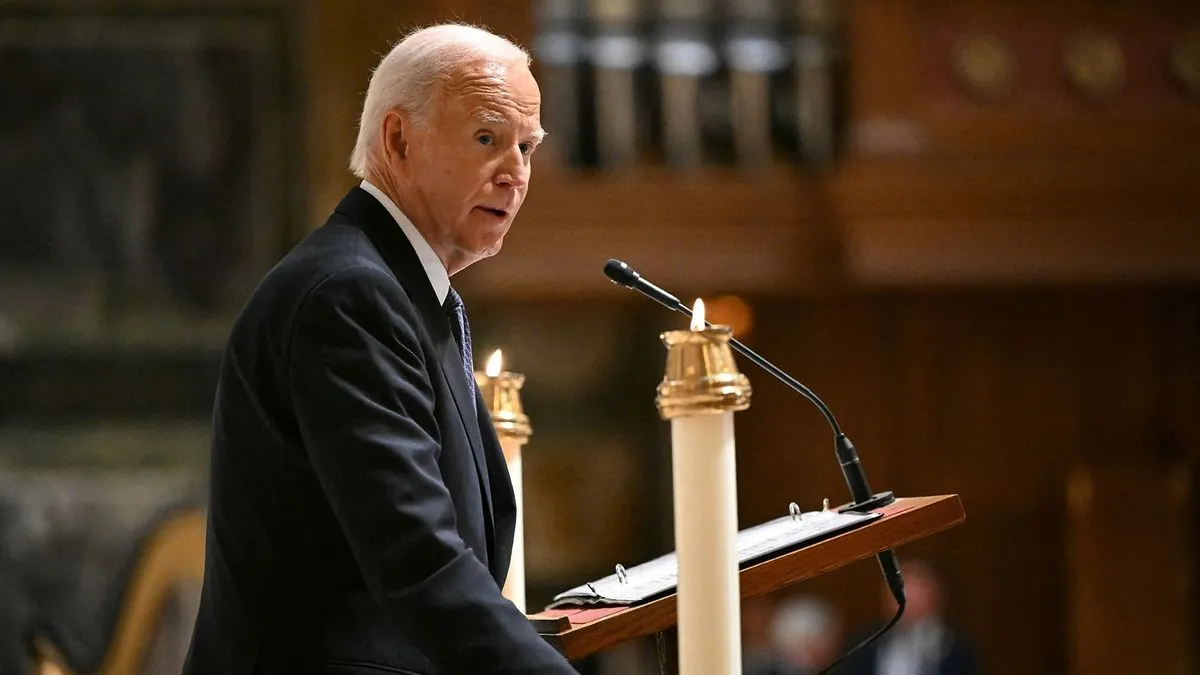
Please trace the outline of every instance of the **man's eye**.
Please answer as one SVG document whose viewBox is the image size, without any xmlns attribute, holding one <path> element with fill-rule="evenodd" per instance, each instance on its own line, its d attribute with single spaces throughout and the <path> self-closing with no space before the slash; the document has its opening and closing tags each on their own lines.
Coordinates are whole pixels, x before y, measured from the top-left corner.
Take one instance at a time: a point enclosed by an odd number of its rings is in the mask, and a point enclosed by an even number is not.
<svg viewBox="0 0 1200 675">
<path fill-rule="evenodd" d="M 532 152 L 534 148 L 534 144 L 529 142 L 524 142 L 519 145 L 521 152 L 526 155 Z"/>
<path fill-rule="evenodd" d="M 491 145 L 494 140 L 492 136 L 484 134 L 478 137 L 478 142 L 482 145 Z"/>
</svg>

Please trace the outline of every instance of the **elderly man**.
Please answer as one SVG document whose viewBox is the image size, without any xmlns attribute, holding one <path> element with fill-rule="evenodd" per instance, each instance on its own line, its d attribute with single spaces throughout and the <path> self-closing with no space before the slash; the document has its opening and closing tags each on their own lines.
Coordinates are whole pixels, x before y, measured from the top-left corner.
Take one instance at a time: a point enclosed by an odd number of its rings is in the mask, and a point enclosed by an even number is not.
<svg viewBox="0 0 1200 675">
<path fill-rule="evenodd" d="M 575 674 L 568 662 L 540 639 L 522 613 L 500 594 L 510 557 L 516 515 L 512 487 L 486 408 L 474 385 L 469 330 L 461 299 L 451 286 L 450 276 L 498 251 L 527 191 L 533 152 L 544 133 L 539 124 L 540 93 L 524 50 L 501 38 L 470 26 L 442 25 L 412 33 L 383 58 L 369 85 L 350 168 L 362 179 L 326 221 L 267 274 L 236 321 L 222 367 L 215 406 L 211 496 L 203 598 L 184 675 L 407 673 L 424 674 Z"/>
</svg>

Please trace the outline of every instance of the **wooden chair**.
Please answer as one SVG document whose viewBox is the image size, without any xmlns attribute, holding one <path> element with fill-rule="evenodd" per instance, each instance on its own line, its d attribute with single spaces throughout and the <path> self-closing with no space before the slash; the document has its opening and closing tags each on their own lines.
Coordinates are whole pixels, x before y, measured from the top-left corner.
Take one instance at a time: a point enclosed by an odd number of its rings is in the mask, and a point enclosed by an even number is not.
<svg viewBox="0 0 1200 675">
<path fill-rule="evenodd" d="M 120 598 L 120 606 L 103 655 L 71 654 L 46 631 L 37 632 L 30 638 L 38 675 L 139 675 L 164 611 L 174 592 L 182 586 L 200 582 L 203 576 L 206 518 L 205 512 L 197 508 L 189 508 L 171 513 L 158 523 L 144 540 Z"/>
</svg>

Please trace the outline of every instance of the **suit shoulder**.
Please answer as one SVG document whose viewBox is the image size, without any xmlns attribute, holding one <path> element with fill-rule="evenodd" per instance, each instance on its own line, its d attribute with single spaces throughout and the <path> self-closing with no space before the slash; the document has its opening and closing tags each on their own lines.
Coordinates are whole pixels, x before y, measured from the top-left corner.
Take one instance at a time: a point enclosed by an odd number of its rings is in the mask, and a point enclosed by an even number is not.
<svg viewBox="0 0 1200 675">
<path fill-rule="evenodd" d="M 303 312 L 305 307 L 315 304 L 326 306 L 360 307 L 371 306 L 407 314 L 415 309 L 404 288 L 388 269 L 363 260 L 352 260 L 326 269 L 316 278 L 300 301 L 299 311 Z"/>
<path fill-rule="evenodd" d="M 377 273 L 392 277 L 382 256 L 363 231 L 337 218 L 332 218 L 329 222 L 308 235 L 271 270 L 264 282 L 271 280 L 274 275 L 288 281 L 300 279 L 308 283 L 300 285 L 310 288 L 318 284 L 327 277 L 348 268 L 360 270 L 363 275 Z"/>
<path fill-rule="evenodd" d="M 252 336 L 263 337 L 288 334 L 297 314 L 317 291 L 324 297 L 357 287 L 388 299 L 390 305 L 403 305 L 409 302 L 406 293 L 368 237 L 361 230 L 332 218 L 328 223 L 311 233 L 276 264 L 263 278 L 250 295 L 235 322 L 232 339 L 235 343 Z"/>
<path fill-rule="evenodd" d="M 397 283 L 382 256 L 367 236 L 359 229 L 338 218 L 332 218 L 326 224 L 310 233 L 278 262 L 264 277 L 252 295 L 252 300 L 261 295 L 275 300 L 280 296 L 304 297 L 333 275 L 356 276 Z"/>
</svg>

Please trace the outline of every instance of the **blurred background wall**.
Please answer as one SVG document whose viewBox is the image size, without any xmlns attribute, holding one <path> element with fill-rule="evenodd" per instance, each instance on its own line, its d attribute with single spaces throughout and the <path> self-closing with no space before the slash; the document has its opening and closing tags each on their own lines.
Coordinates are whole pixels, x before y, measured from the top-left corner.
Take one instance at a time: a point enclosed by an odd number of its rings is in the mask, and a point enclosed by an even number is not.
<svg viewBox="0 0 1200 675">
<path fill-rule="evenodd" d="M 355 180 L 345 169 L 371 67 L 408 28 L 448 19 L 481 23 L 533 49 L 550 141 L 537 155 L 531 193 L 501 255 L 455 277 L 471 309 L 477 350 L 504 349 L 506 367 L 527 375 L 523 398 L 536 432 L 526 450 L 527 550 L 532 608 L 570 586 L 671 549 L 669 438 L 652 402 L 664 359 L 658 333 L 683 321 L 604 280 L 601 266 L 620 257 L 684 299 L 704 296 L 714 317 L 824 397 L 858 447 L 874 487 L 908 495 L 960 493 L 969 517 L 964 525 L 899 551 L 936 569 L 949 622 L 971 641 L 985 673 L 1196 673 L 1200 666 L 1196 469 L 1200 440 L 1200 5 L 1180 0 L 828 0 L 764 1 L 272 0 L 0 1 L 0 605 L 0 639 L 11 645 L 49 629 L 78 671 L 94 672 L 109 647 L 145 536 L 170 512 L 203 507 L 210 407 L 224 336 L 241 301 L 272 262 L 323 219 Z M 737 418 L 741 526 L 848 497 L 816 409 L 746 364 L 755 391 L 752 407 Z M 802 592 L 833 607 L 841 641 L 884 617 L 877 567 L 865 561 L 746 607 L 746 645 L 767 644 L 776 610 Z M 143 672 L 172 672 L 186 645 L 190 582 L 166 620 L 143 628 L 160 646 Z M 652 672 L 648 645 L 583 664 L 593 672 Z"/>
</svg>

